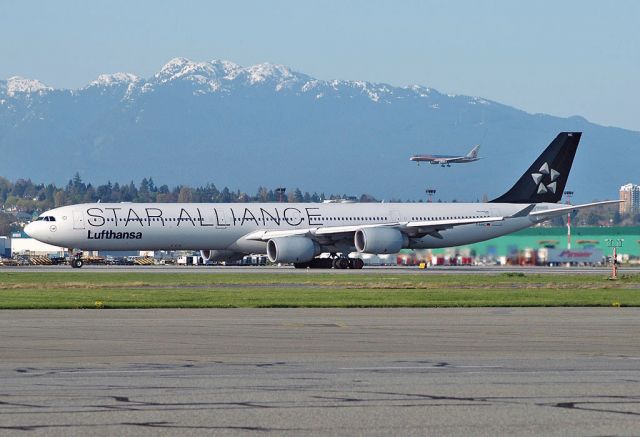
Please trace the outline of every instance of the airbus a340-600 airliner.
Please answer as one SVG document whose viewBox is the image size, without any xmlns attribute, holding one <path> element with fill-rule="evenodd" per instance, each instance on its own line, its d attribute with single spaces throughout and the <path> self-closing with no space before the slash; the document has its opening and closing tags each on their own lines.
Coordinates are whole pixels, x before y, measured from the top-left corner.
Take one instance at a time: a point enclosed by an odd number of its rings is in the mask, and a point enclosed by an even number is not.
<svg viewBox="0 0 640 437">
<path fill-rule="evenodd" d="M 45 212 L 25 227 L 25 232 L 35 239 L 58 246 L 86 250 L 171 250 L 182 249 L 199 250 L 206 260 L 234 260 L 251 253 L 266 253 L 272 263 L 292 263 L 297 267 L 363 268 L 362 259 L 347 257 L 352 252 L 367 254 L 392 254 L 404 248 L 440 248 L 479 242 L 514 232 L 552 218 L 585 208 L 619 202 L 609 201 L 570 206 L 559 204 L 581 136 L 579 132 L 559 134 L 509 191 L 488 203 L 240 203 L 227 204 L 195 203 L 162 204 L 156 203 L 96 203 L 65 206 Z M 73 267 L 82 267 L 82 257 L 72 259 Z M 331 253 L 333 258 L 317 258 L 322 253 Z"/>
</svg>

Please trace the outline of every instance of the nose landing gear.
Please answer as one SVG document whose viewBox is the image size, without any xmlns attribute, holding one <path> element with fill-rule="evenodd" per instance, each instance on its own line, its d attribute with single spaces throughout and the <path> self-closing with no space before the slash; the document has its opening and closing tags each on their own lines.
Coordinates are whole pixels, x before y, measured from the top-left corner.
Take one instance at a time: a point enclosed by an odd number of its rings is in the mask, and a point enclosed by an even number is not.
<svg viewBox="0 0 640 437">
<path fill-rule="evenodd" d="M 77 252 L 72 255 L 70 260 L 70 264 L 72 268 L 81 268 L 84 264 L 84 260 L 82 259 L 83 253 L 81 252 Z"/>
</svg>

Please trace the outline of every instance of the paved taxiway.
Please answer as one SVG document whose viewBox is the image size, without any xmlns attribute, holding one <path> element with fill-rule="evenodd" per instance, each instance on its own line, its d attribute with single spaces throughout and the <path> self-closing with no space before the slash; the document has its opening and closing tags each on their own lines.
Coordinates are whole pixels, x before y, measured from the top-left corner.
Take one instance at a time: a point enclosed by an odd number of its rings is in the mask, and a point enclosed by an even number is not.
<svg viewBox="0 0 640 437">
<path fill-rule="evenodd" d="M 148 266 L 112 266 L 86 265 L 80 269 L 73 269 L 65 264 L 56 266 L 34 266 L 4 267 L 0 268 L 0 272 L 27 272 L 31 273 L 40 272 L 75 272 L 80 273 L 88 271 L 95 272 L 136 272 L 165 273 L 173 274 L 178 273 L 216 274 L 235 273 L 245 273 L 249 274 L 262 273 L 277 274 L 281 273 L 296 274 L 318 273 L 352 275 L 376 273 L 374 274 L 414 274 L 418 273 L 429 274 L 496 274 L 510 272 L 521 272 L 527 274 L 582 274 L 607 275 L 611 273 L 611 267 L 602 266 L 596 267 L 575 266 L 571 267 L 561 266 L 550 267 L 532 266 L 440 266 L 421 269 L 415 266 L 367 266 L 361 270 L 317 269 L 296 269 L 291 266 L 175 266 L 168 265 Z M 619 274 L 635 274 L 640 273 L 640 267 L 626 267 L 619 268 Z"/>
<path fill-rule="evenodd" d="M 310 435 L 498 435 L 637 435 L 640 428 L 640 308 L 538 308 L 534 309 L 273 309 L 0 311 L 0 433 L 13 434 L 20 429 L 44 435 L 207 434 Z"/>
</svg>

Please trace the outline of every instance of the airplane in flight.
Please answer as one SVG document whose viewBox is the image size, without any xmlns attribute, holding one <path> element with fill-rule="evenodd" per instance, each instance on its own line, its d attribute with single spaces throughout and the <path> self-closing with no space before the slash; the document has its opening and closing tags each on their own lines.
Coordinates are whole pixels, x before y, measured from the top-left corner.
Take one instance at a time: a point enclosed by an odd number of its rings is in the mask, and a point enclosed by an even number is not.
<svg viewBox="0 0 640 437">
<path fill-rule="evenodd" d="M 581 136 L 581 132 L 563 132 L 558 135 L 508 192 L 487 203 L 236 203 L 224 204 L 202 203 L 88 203 L 61 207 L 45 212 L 25 227 L 25 232 L 37 240 L 58 246 L 86 250 L 200 250 L 203 258 L 212 261 L 234 260 L 251 253 L 266 253 L 270 261 L 276 263 L 293 263 L 296 267 L 358 269 L 364 265 L 360 258 L 349 258 L 348 253 L 373 254 L 393 254 L 404 248 L 415 249 L 450 247 L 478 242 L 508 234 L 577 210 L 619 202 L 618 200 L 568 206 L 559 204 Z M 84 264 L 80 254 L 72 258 L 72 266 L 78 268 Z M 331 258 L 319 258 L 320 253 L 331 253 Z"/>
<path fill-rule="evenodd" d="M 418 165 L 422 162 L 428 162 L 433 165 L 441 165 L 441 167 L 451 167 L 451 163 L 466 163 L 473 162 L 479 160 L 478 153 L 480 145 L 475 145 L 467 155 L 461 156 L 439 155 L 417 155 L 410 157 L 410 161 L 414 161 L 418 163 Z"/>
</svg>

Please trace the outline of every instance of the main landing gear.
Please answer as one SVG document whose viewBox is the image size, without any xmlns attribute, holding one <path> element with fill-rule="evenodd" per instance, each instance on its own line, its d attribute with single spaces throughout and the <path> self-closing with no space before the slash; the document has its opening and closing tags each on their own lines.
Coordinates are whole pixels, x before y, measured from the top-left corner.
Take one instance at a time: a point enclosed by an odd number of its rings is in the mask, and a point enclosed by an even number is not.
<svg viewBox="0 0 640 437">
<path fill-rule="evenodd" d="M 357 258 L 336 257 L 332 258 L 315 258 L 309 262 L 299 263 L 294 263 L 294 268 L 311 268 L 332 269 L 330 268 L 339 269 L 362 269 L 364 266 L 362 259 Z"/>
</svg>

